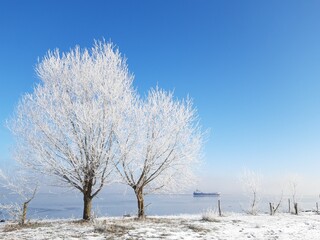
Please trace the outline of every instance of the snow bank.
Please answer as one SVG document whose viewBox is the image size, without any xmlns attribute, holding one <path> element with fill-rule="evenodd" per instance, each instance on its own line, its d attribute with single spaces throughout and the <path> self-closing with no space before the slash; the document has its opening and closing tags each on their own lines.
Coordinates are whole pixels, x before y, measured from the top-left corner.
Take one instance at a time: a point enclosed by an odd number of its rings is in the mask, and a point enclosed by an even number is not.
<svg viewBox="0 0 320 240">
<path fill-rule="evenodd" d="M 143 221 L 139 221 L 133 218 L 98 218 L 91 222 L 86 222 L 70 220 L 41 221 L 31 222 L 28 226 L 21 228 L 15 224 L 9 222 L 0 224 L 0 239 L 12 240 L 17 239 L 21 240 L 30 239 L 38 240 L 43 239 L 85 239 L 89 240 L 112 239 L 218 239 L 283 239 L 298 240 L 305 239 L 312 240 L 319 239 L 320 235 L 320 216 L 313 213 L 304 213 L 300 215 L 281 214 L 274 216 L 264 215 L 252 216 L 240 214 L 232 214 L 222 217 L 212 217 L 208 218 L 197 215 L 169 216 L 160 216 L 149 217 Z"/>
</svg>

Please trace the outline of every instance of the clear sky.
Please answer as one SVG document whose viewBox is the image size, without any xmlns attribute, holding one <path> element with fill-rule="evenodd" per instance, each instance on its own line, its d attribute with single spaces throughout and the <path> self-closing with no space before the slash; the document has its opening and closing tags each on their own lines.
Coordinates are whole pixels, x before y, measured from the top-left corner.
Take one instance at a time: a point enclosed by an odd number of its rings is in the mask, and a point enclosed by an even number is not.
<svg viewBox="0 0 320 240">
<path fill-rule="evenodd" d="M 237 178 L 244 167 L 261 172 L 271 185 L 278 185 L 287 175 L 298 174 L 301 178 L 301 187 L 304 191 L 309 187 L 309 192 L 320 191 L 320 81 L 320 1 L 279 1 L 197 0 L 111 1 L 52 0 L 44 1 L 25 1 L 1 0 L 0 5 L 0 77 L 1 81 L 0 96 L 0 167 L 11 162 L 9 148 L 13 147 L 13 141 L 9 131 L 4 126 L 5 120 L 9 118 L 22 94 L 31 91 L 37 80 L 34 70 L 37 59 L 43 57 L 48 49 L 58 48 L 62 51 L 66 51 L 78 44 L 82 47 L 91 47 L 94 39 L 111 39 L 128 59 L 129 69 L 135 76 L 135 85 L 141 94 L 157 84 L 167 90 L 174 90 L 177 97 L 182 98 L 188 95 L 194 99 L 204 129 L 210 129 L 210 134 L 204 149 L 205 161 L 201 186 L 207 190 L 235 191 L 237 187 Z"/>
</svg>

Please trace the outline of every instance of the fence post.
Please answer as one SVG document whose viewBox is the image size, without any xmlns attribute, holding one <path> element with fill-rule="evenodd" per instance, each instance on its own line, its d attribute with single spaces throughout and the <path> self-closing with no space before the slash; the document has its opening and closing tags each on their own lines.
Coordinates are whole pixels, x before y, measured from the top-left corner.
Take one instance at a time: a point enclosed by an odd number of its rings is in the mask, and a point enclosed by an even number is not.
<svg viewBox="0 0 320 240">
<path fill-rule="evenodd" d="M 269 201 L 270 213 L 271 216 L 274 215 L 274 207 L 272 203 L 270 202 Z"/>
<path fill-rule="evenodd" d="M 221 207 L 220 198 L 218 201 L 218 207 L 219 215 L 221 218 L 222 214 L 221 211 Z"/>
<path fill-rule="evenodd" d="M 290 203 L 290 199 L 288 199 L 288 212 L 291 213 L 291 209 L 290 208 L 291 204 Z"/>
<path fill-rule="evenodd" d="M 294 203 L 295 216 L 296 215 L 298 215 L 298 203 Z"/>
</svg>

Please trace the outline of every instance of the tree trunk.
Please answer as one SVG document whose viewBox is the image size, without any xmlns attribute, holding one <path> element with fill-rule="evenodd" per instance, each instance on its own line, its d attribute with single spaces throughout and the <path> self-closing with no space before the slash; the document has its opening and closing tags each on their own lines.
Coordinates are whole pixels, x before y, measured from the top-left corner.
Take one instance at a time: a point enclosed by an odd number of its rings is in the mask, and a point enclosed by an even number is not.
<svg viewBox="0 0 320 240">
<path fill-rule="evenodd" d="M 92 201 L 93 197 L 92 194 L 93 180 L 92 176 L 94 175 L 91 171 L 86 177 L 83 193 L 83 199 L 84 203 L 83 212 L 83 220 L 90 220 L 91 218 Z"/>
<path fill-rule="evenodd" d="M 222 216 L 221 207 L 220 198 L 218 201 L 218 206 L 219 216 L 221 217 Z"/>
<path fill-rule="evenodd" d="M 256 208 L 255 210 L 256 206 L 256 203 L 257 199 L 256 201 L 257 196 L 255 195 L 257 195 L 255 191 L 253 193 L 253 199 L 251 207 L 251 213 L 252 215 L 256 215 L 257 213 L 256 212 Z"/>
<path fill-rule="evenodd" d="M 144 204 L 143 189 L 137 189 L 135 192 L 137 200 L 138 206 L 138 218 L 140 219 L 144 219 L 145 217 Z"/>
<path fill-rule="evenodd" d="M 275 212 L 274 210 L 274 206 L 272 202 L 271 204 L 269 201 L 270 213 L 270 215 L 273 216 Z"/>
<path fill-rule="evenodd" d="M 21 218 L 21 225 L 24 225 L 25 224 L 27 212 L 28 202 L 24 202 L 23 205 L 23 210 Z"/>
<path fill-rule="evenodd" d="M 296 215 L 298 215 L 298 203 L 294 203 L 295 216 Z"/>
<path fill-rule="evenodd" d="M 90 220 L 91 216 L 92 201 L 92 197 L 89 195 L 84 194 L 83 200 L 84 200 L 83 216 L 83 220 Z"/>
</svg>

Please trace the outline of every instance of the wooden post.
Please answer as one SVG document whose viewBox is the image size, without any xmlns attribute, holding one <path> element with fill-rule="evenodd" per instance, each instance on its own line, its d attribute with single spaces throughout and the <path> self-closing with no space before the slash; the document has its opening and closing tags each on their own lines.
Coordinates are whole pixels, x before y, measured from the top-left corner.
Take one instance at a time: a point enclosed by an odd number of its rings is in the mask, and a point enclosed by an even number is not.
<svg viewBox="0 0 320 240">
<path fill-rule="evenodd" d="M 290 204 L 291 206 L 290 202 L 290 199 L 288 199 L 288 212 L 291 213 Z"/>
<path fill-rule="evenodd" d="M 269 203 L 270 215 L 272 215 L 272 205 L 270 201 Z"/>
<path fill-rule="evenodd" d="M 319 214 L 318 202 L 316 202 L 316 213 Z"/>
<path fill-rule="evenodd" d="M 220 198 L 218 201 L 218 207 L 219 215 L 221 218 L 222 214 L 221 211 L 221 207 Z"/>
<path fill-rule="evenodd" d="M 294 203 L 295 216 L 296 215 L 298 215 L 298 203 Z"/>
<path fill-rule="evenodd" d="M 274 207 L 272 203 L 270 202 L 269 201 L 270 213 L 271 216 L 274 215 Z"/>
</svg>

